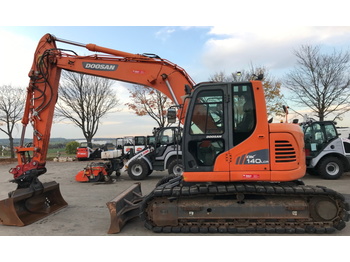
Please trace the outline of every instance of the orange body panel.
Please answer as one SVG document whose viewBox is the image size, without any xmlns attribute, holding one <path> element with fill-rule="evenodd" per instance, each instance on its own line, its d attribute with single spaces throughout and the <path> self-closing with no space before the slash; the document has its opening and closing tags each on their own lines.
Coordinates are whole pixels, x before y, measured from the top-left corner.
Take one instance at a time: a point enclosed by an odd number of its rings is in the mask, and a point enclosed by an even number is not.
<svg viewBox="0 0 350 262">
<path fill-rule="evenodd" d="M 299 125 L 284 123 L 269 124 L 270 134 L 270 147 L 271 177 L 271 181 L 289 181 L 299 179 L 303 177 L 306 173 L 306 160 L 304 144 L 304 136 L 302 131 Z"/>
<path fill-rule="evenodd" d="M 183 175 L 184 181 L 189 182 L 209 182 L 213 181 L 218 182 L 227 182 L 229 179 L 229 172 L 227 171 L 216 171 L 212 172 L 183 172 Z"/>
<path fill-rule="evenodd" d="M 302 178 L 306 173 L 305 156 L 303 144 L 303 135 L 299 126 L 291 124 L 269 124 L 270 135 L 265 136 L 259 135 L 255 132 L 244 142 L 218 156 L 215 162 L 214 170 L 211 172 L 184 172 L 183 176 L 185 181 L 192 182 L 206 181 L 207 182 L 213 181 L 217 182 L 240 181 L 290 181 Z M 259 164 L 248 164 L 250 152 L 259 152 L 259 150 L 264 150 L 268 147 L 269 157 L 268 163 L 261 163 L 255 159 Z M 282 158 L 279 158 L 279 150 L 282 146 L 283 152 Z M 266 148 L 266 141 L 270 141 Z M 287 156 L 285 153 L 287 148 Z"/>
</svg>

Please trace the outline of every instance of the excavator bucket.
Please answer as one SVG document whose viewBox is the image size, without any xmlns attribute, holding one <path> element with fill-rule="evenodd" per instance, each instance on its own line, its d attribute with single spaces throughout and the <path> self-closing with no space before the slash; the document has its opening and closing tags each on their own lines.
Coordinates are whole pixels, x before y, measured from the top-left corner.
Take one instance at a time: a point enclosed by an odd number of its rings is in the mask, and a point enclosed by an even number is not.
<svg viewBox="0 0 350 262">
<path fill-rule="evenodd" d="M 140 213 L 140 206 L 143 199 L 141 189 L 141 183 L 136 183 L 130 187 L 111 201 L 106 203 L 109 210 L 111 219 L 110 223 L 110 227 L 107 234 L 119 233 L 126 222 L 133 218 L 138 217 Z"/>
<path fill-rule="evenodd" d="M 25 188 L 17 189 L 9 194 L 9 198 L 0 201 L 0 224 L 16 226 L 24 226 L 37 221 L 68 205 L 61 195 L 59 188 L 59 184 L 54 181 L 41 184 L 43 187 L 37 189 L 29 188 Z"/>
</svg>

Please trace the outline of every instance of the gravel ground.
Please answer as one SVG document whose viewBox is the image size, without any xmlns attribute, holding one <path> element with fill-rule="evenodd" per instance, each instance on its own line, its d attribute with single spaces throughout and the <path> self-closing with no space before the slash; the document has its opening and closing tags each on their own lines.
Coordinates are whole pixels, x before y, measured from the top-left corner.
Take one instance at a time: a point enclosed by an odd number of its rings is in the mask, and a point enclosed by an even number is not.
<svg viewBox="0 0 350 262">
<path fill-rule="evenodd" d="M 164 234 L 156 234 L 144 228 L 140 219 L 136 218 L 131 221 L 124 227 L 120 233 L 111 235 L 107 234 L 110 223 L 110 216 L 106 203 L 114 198 L 131 185 L 136 182 L 128 177 L 126 172 L 109 184 L 101 183 L 80 183 L 75 181 L 75 174 L 86 166 L 87 162 L 58 162 L 48 161 L 47 166 L 48 172 L 40 177 L 41 182 L 55 181 L 59 183 L 61 192 L 64 198 L 68 203 L 67 207 L 41 220 L 29 225 L 22 227 L 8 226 L 0 225 L 0 236 L 139 236 L 166 235 Z M 345 194 L 350 194 L 350 173 L 348 173 L 338 180 L 330 181 L 307 175 L 302 180 L 308 185 L 319 185 L 326 186 L 339 192 Z M 7 172 L 11 167 L 15 167 L 17 163 L 0 163 L 0 200 L 7 198 L 7 193 L 15 189 L 15 184 L 7 182 L 13 177 Z M 142 193 L 145 195 L 151 192 L 158 180 L 164 176 L 167 172 L 154 172 L 145 180 L 141 182 Z M 337 236 L 350 236 L 350 224 L 346 228 L 333 234 Z"/>
</svg>

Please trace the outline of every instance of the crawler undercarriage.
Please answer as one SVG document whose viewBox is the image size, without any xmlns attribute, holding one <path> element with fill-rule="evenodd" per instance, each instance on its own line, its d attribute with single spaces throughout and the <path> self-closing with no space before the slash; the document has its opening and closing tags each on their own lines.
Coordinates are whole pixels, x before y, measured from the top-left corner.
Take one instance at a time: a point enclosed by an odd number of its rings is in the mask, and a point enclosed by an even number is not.
<svg viewBox="0 0 350 262">
<path fill-rule="evenodd" d="M 276 183 L 265 182 L 247 183 L 184 183 L 180 177 L 176 177 L 156 187 L 148 196 L 143 199 L 141 206 L 141 218 L 144 222 L 145 227 L 155 232 L 172 233 L 322 233 L 330 233 L 345 228 L 345 222 L 349 220 L 349 205 L 341 194 L 328 188 L 317 186 L 306 186 L 300 181 Z"/>
</svg>

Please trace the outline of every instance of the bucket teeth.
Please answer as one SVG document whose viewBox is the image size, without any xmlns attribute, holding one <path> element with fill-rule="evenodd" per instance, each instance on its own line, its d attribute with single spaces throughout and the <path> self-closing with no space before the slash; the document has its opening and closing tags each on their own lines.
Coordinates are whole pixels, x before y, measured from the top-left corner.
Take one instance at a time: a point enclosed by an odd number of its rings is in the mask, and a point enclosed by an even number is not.
<svg viewBox="0 0 350 262">
<path fill-rule="evenodd" d="M 66 201 L 63 198 L 59 189 L 59 184 L 54 181 L 51 182 L 43 183 L 41 189 L 25 188 L 21 188 L 14 191 L 9 194 L 9 198 L 0 201 L 0 224 L 16 226 L 24 226 L 37 221 L 51 214 L 68 205 Z"/>
</svg>

